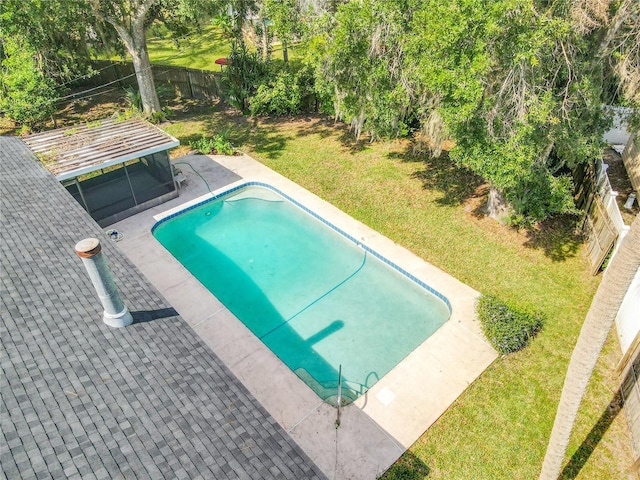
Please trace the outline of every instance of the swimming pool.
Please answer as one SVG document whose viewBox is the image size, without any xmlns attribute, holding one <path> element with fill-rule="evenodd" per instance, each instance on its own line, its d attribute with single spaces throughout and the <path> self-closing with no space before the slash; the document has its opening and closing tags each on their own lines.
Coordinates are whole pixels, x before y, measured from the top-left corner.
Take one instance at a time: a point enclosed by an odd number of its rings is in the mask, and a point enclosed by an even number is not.
<svg viewBox="0 0 640 480">
<path fill-rule="evenodd" d="M 267 185 L 252 182 L 238 187 L 162 220 L 153 227 L 153 235 L 171 253 L 242 322 L 322 399 L 330 401 L 336 394 L 339 368 L 343 378 L 343 394 L 352 400 L 367 390 L 441 326 L 450 317 L 450 307 L 446 298 L 417 279 L 412 277 L 369 248 L 285 195 Z"/>
</svg>

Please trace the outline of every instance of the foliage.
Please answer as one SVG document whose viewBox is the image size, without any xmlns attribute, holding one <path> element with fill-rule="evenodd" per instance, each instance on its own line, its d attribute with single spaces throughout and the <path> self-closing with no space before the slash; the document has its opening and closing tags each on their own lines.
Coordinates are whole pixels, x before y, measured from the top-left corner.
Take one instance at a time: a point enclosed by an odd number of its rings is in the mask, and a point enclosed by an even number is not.
<svg viewBox="0 0 640 480">
<path fill-rule="evenodd" d="M 532 0 L 518 0 L 489 4 L 472 0 L 457 0 L 450 5 L 435 1 L 425 2 L 415 17 L 407 57 L 409 62 L 418 65 L 415 87 L 422 99 L 423 116 L 437 113 L 446 132 L 457 143 L 450 158 L 489 180 L 511 204 L 519 222 L 538 221 L 554 214 L 572 212 L 572 186 L 569 176 L 557 175 L 564 169 L 596 158 L 600 154 L 602 134 L 606 123 L 602 108 L 602 69 L 591 60 L 595 39 L 577 35 L 571 25 L 571 16 L 557 6 L 539 14 Z"/>
<path fill-rule="evenodd" d="M 0 108 L 6 115 L 17 123 L 29 126 L 35 126 L 50 118 L 56 108 L 55 104 L 56 94 L 53 81 L 45 76 L 38 67 L 35 60 L 35 52 L 24 42 L 18 37 L 5 39 L 1 42 L 3 54 L 0 65 L 1 78 L 0 89 Z"/>
<path fill-rule="evenodd" d="M 618 88 L 621 92 L 622 101 L 635 109 L 629 119 L 630 128 L 634 131 L 640 131 L 640 3 L 635 0 L 623 0 L 619 2 L 619 6 L 610 22 L 611 26 L 601 46 L 602 55 L 609 60 L 616 77 Z"/>
<path fill-rule="evenodd" d="M 190 147 L 197 152 L 204 154 L 232 155 L 235 153 L 235 149 L 231 143 L 225 135 L 220 133 L 212 137 L 203 136 L 195 140 L 189 142 Z"/>
<path fill-rule="evenodd" d="M 244 43 L 233 42 L 228 64 L 223 73 L 223 83 L 226 97 L 231 105 L 243 111 L 248 107 L 249 100 L 256 92 L 259 86 L 264 80 L 268 72 L 267 64 L 260 57 L 257 52 L 250 52 Z"/>
<path fill-rule="evenodd" d="M 233 39 L 233 26 L 232 19 L 225 13 L 218 13 L 211 18 L 211 24 L 222 32 L 222 36 L 227 39 Z"/>
<path fill-rule="evenodd" d="M 39 1 L 3 0 L 0 4 L 0 37 L 16 39 L 38 57 L 37 67 L 43 75 L 56 84 L 68 82 L 78 76 L 92 74 L 89 64 L 90 58 L 86 40 L 89 34 L 89 20 L 91 16 L 87 4 L 82 0 L 59 0 Z"/>
<path fill-rule="evenodd" d="M 139 90 L 133 86 L 128 86 L 124 88 L 124 93 L 122 97 L 127 107 L 135 111 L 142 112 L 143 107 L 141 95 Z M 155 86 L 156 93 L 159 98 L 165 98 L 174 91 L 168 85 L 164 84 L 160 84 Z"/>
<path fill-rule="evenodd" d="M 271 22 L 278 38 L 282 44 L 283 50 L 283 61 L 288 64 L 288 48 L 296 37 L 302 32 L 301 14 L 298 0 L 263 0 L 264 9 L 264 13 Z"/>
<path fill-rule="evenodd" d="M 249 15 L 256 13 L 258 9 L 256 0 L 232 0 L 227 3 L 229 6 L 232 13 L 231 24 L 231 32 L 235 44 L 244 44 L 243 26 Z"/>
<path fill-rule="evenodd" d="M 150 123 L 154 124 L 158 124 L 166 121 L 173 117 L 174 115 L 173 111 L 168 107 L 164 106 L 160 111 L 156 112 L 151 112 L 146 118 Z"/>
<path fill-rule="evenodd" d="M 332 18 L 328 15 L 321 15 L 307 25 L 302 51 L 304 52 L 302 60 L 303 68 L 310 79 L 308 85 L 309 93 L 316 98 L 316 110 L 331 115 L 335 115 L 335 86 L 330 73 L 331 65 L 329 60 L 330 34 L 333 24 Z"/>
<path fill-rule="evenodd" d="M 128 86 L 124 88 L 123 98 L 128 108 L 138 111 L 142 111 L 142 99 L 139 90 L 132 86 Z"/>
<path fill-rule="evenodd" d="M 409 131 L 408 121 L 412 99 L 405 87 L 407 80 L 406 72 L 403 66 L 403 39 L 417 4 L 415 0 L 376 0 L 369 2 L 351 2 L 340 5 L 335 16 L 335 25 L 329 25 L 326 65 L 322 70 L 326 82 L 333 84 L 335 91 L 335 106 L 336 116 L 351 124 L 358 138 L 365 128 L 373 137 L 384 137 L 405 136 Z"/>
<path fill-rule="evenodd" d="M 267 84 L 263 84 L 259 86 L 255 94 L 250 98 L 250 111 L 252 115 L 263 114 L 283 115 L 300 113 L 302 105 L 301 102 L 301 91 L 298 81 L 298 77 L 287 71 L 281 71 L 272 79 Z"/>
<path fill-rule="evenodd" d="M 406 136 L 417 129 L 437 157 L 444 140 L 452 140 L 457 147 L 451 154 L 452 160 L 471 169 L 492 183 L 512 205 L 517 223 L 531 223 L 558 213 L 567 213 L 573 210 L 569 169 L 577 164 L 590 161 L 600 155 L 602 134 L 607 123 L 601 105 L 610 99 L 606 78 L 610 70 L 598 55 L 600 41 L 606 34 L 607 19 L 587 32 L 576 25 L 580 3 L 556 0 L 544 7 L 536 0 L 514 0 L 494 2 L 484 0 L 414 1 L 373 0 L 368 2 L 348 2 L 340 4 L 336 14 L 323 21 L 325 29 L 310 28 L 306 44 L 316 51 L 316 59 L 306 59 L 316 78 L 317 91 L 329 92 L 334 96 L 336 116 L 352 125 L 356 138 L 366 131 L 372 138 Z M 620 57 L 628 60 L 638 53 L 637 43 L 629 40 L 637 30 L 638 16 L 627 15 L 614 45 L 628 45 Z M 637 61 L 625 62 L 627 72 L 635 72 Z M 611 11 L 624 11 L 626 1 L 611 6 Z"/>
<path fill-rule="evenodd" d="M 495 349 L 504 354 L 515 352 L 525 347 L 537 334 L 542 328 L 544 321 L 542 313 L 538 312 L 533 312 L 502 302 L 495 297 L 482 295 L 479 299 L 476 308 L 485 336 Z"/>
</svg>

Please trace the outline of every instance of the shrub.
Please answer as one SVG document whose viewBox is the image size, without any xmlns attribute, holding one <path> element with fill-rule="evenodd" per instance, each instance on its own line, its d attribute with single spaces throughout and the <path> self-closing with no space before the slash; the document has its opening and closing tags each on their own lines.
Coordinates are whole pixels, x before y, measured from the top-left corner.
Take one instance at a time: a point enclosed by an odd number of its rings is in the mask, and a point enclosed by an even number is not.
<svg viewBox="0 0 640 480">
<path fill-rule="evenodd" d="M 126 104 L 129 109 L 137 111 L 142 111 L 142 99 L 139 90 L 132 86 L 128 86 L 124 88 L 124 93 L 122 97 Z"/>
<path fill-rule="evenodd" d="M 202 137 L 196 140 L 189 142 L 190 147 L 197 152 L 204 154 L 209 154 L 232 155 L 235 153 L 235 149 L 229 140 L 222 134 L 218 134 L 213 137 Z"/>
<path fill-rule="evenodd" d="M 244 43 L 239 44 L 234 41 L 228 60 L 227 66 L 224 70 L 222 77 L 222 82 L 224 89 L 226 99 L 231 105 L 243 111 L 247 108 L 249 98 L 254 95 L 258 87 L 266 77 L 268 72 L 268 66 L 262 59 L 257 52 L 250 52 Z"/>
<path fill-rule="evenodd" d="M 13 39 L 9 36 L 0 40 L 0 111 L 17 123 L 29 127 L 34 127 L 42 124 L 53 115 L 56 109 L 56 94 L 54 81 L 40 70 L 35 60 L 36 54 L 28 45 L 18 39 Z"/>
<path fill-rule="evenodd" d="M 140 92 L 136 87 L 130 86 L 124 87 L 124 93 L 122 97 L 129 110 L 141 112 L 143 108 L 142 99 Z M 156 94 L 161 101 L 167 98 L 174 93 L 170 87 L 164 84 L 156 84 L 155 86 Z"/>
<path fill-rule="evenodd" d="M 297 82 L 298 78 L 287 71 L 281 71 L 277 75 L 269 84 L 264 84 L 259 86 L 256 93 L 250 100 L 250 110 L 252 115 L 262 114 L 283 115 L 300 113 L 301 109 L 301 97 L 300 88 Z"/>
<path fill-rule="evenodd" d="M 503 354 L 514 352 L 524 348 L 529 342 L 541 330 L 544 321 L 543 314 L 539 312 L 534 312 L 516 307 L 502 302 L 494 297 L 482 295 L 478 301 L 476 308 L 485 336 L 495 349 Z"/>
</svg>

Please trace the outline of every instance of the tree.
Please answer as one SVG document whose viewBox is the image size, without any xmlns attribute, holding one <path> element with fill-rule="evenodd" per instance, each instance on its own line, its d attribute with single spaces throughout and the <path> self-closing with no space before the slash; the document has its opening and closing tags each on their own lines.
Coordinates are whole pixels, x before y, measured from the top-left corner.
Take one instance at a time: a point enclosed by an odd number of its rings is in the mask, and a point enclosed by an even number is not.
<svg viewBox="0 0 640 480">
<path fill-rule="evenodd" d="M 277 36 L 282 45 L 284 63 L 288 65 L 288 49 L 294 39 L 301 31 L 301 18 L 298 0 L 263 0 L 263 6 L 266 17 L 273 22 L 273 26 Z"/>
<path fill-rule="evenodd" d="M 271 35 L 269 31 L 268 24 L 267 12 L 266 11 L 265 2 L 261 3 L 258 13 L 258 22 L 256 25 L 256 32 L 260 38 L 262 56 L 265 61 L 270 57 L 272 48 L 271 47 Z"/>
<path fill-rule="evenodd" d="M 373 136 L 403 136 L 419 128 L 421 138 L 426 138 L 434 156 L 440 155 L 442 140 L 453 140 L 455 147 L 450 152 L 450 159 L 484 177 L 510 204 L 514 223 L 531 223 L 559 213 L 574 212 L 571 171 L 575 165 L 592 161 L 601 155 L 603 133 L 608 121 L 602 105 L 614 99 L 616 86 L 638 84 L 638 18 L 628 13 L 639 8 L 634 0 L 617 3 L 598 0 L 513 0 L 494 2 L 489 0 L 415 1 L 374 0 L 367 2 L 350 2 L 340 5 L 324 42 L 317 42 L 325 52 L 324 60 L 313 63 L 316 72 L 322 72 L 324 84 L 333 85 L 337 117 L 353 125 L 357 138 L 364 130 Z M 609 59 L 624 58 L 624 69 L 615 68 L 619 78 L 612 79 Z M 601 48 L 602 38 L 607 39 L 608 49 Z"/>
<path fill-rule="evenodd" d="M 52 1 L 36 0 L 27 2 L 20 0 L 4 0 L 0 4 L 0 36 L 16 39 L 33 53 L 37 67 L 42 75 L 57 84 L 61 84 L 81 74 L 91 72 L 88 63 L 90 57 L 86 41 L 90 12 L 86 4 L 81 0 Z"/>
<path fill-rule="evenodd" d="M 45 77 L 36 62 L 36 54 L 29 44 L 20 37 L 0 39 L 0 51 L 2 52 L 0 64 L 1 79 L 0 84 L 0 109 L 10 118 L 20 124 L 34 126 L 50 118 L 55 110 L 55 102 L 56 94 L 53 81 L 49 78 Z"/>
<path fill-rule="evenodd" d="M 411 97 L 406 87 L 408 80 L 404 66 L 404 42 L 409 24 L 418 2 L 411 0 L 375 0 L 368 2 L 351 2 L 339 5 L 334 24 L 328 23 L 325 65 L 322 69 L 325 83 L 333 84 L 335 95 L 335 107 L 336 117 L 351 124 L 358 139 L 363 130 L 368 131 L 372 140 L 377 137 L 402 136 L 408 133 L 407 119 L 411 113 Z"/>
<path fill-rule="evenodd" d="M 135 71 L 144 113 L 149 114 L 160 111 L 160 104 L 156 90 L 148 54 L 146 40 L 146 28 L 154 19 L 163 18 L 170 20 L 169 25 L 182 26 L 184 20 L 196 21 L 199 16 L 213 13 L 218 7 L 218 2 L 203 0 L 88 0 L 94 14 L 98 20 L 108 24 L 114 28 L 132 59 Z"/>
<path fill-rule="evenodd" d="M 592 302 L 571 357 L 552 431 L 540 475 L 540 480 L 556 480 L 559 476 L 575 419 L 589 380 L 616 315 L 634 277 L 640 267 L 640 215 L 634 221 L 629 232 L 622 241 L 618 251 L 612 259 Z"/>
<path fill-rule="evenodd" d="M 86 39 L 89 11 L 80 0 L 69 0 L 62 2 L 37 0 L 26 2 L 19 0 L 6 0 L 0 3 L 0 55 L 2 75 L 0 82 L 0 107 L 6 115 L 18 123 L 33 127 L 38 125 L 50 118 L 55 110 L 57 97 L 71 80 L 82 75 L 91 75 L 92 71 L 89 65 L 89 55 Z"/>
<path fill-rule="evenodd" d="M 452 160 L 469 168 L 486 179 L 507 199 L 515 214 L 512 218 L 518 223 L 540 220 L 552 214 L 573 211 L 572 184 L 567 168 L 598 158 L 605 121 L 602 109 L 602 71 L 593 60 L 594 37 L 577 34 L 572 27 L 572 17 L 563 6 L 563 0 L 543 4 L 534 0 L 516 0 L 505 2 L 462 0 L 446 3 L 433 0 L 424 2 L 412 25 L 412 39 L 407 59 L 412 64 L 418 65 L 415 88 L 422 105 L 421 115 L 423 128 L 440 136 L 432 140 L 437 148 L 442 137 L 451 137 L 456 145 L 450 154 Z"/>
<path fill-rule="evenodd" d="M 146 30 L 145 23 L 150 9 L 158 0 L 141 0 L 121 1 L 113 0 L 107 1 L 89 0 L 93 12 L 98 19 L 111 25 L 116 31 L 132 59 L 142 102 L 143 110 L 147 115 L 161 110 L 160 103 L 156 91 L 146 43 Z"/>
<path fill-rule="evenodd" d="M 223 74 L 223 83 L 225 87 L 227 97 L 232 105 L 239 109 L 244 111 L 248 108 L 250 97 L 254 95 L 267 74 L 268 69 L 267 65 L 262 59 L 258 53 L 249 51 L 245 43 L 234 41 L 229 58 L 229 63 Z"/>
<path fill-rule="evenodd" d="M 229 13 L 232 18 L 232 34 L 235 42 L 241 49 L 241 44 L 244 44 L 244 38 L 243 27 L 249 15 L 257 11 L 257 7 L 256 0 L 233 0 L 228 3 Z"/>
<path fill-rule="evenodd" d="M 606 35 L 600 46 L 599 53 L 602 58 L 607 58 L 617 78 L 622 95 L 628 104 L 636 108 L 629 122 L 636 130 L 640 130 L 640 2 L 633 0 L 624 0 L 620 4 L 609 24 Z"/>
</svg>

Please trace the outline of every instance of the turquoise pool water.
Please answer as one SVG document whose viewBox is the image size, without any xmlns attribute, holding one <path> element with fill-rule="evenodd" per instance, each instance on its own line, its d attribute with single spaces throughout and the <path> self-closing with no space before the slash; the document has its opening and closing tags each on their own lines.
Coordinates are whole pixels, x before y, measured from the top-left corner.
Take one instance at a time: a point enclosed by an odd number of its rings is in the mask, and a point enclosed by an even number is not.
<svg viewBox="0 0 640 480">
<path fill-rule="evenodd" d="M 243 323 L 321 398 L 330 401 L 336 394 L 339 367 L 342 366 L 343 394 L 352 400 L 372 386 L 442 325 L 450 317 L 450 309 L 445 298 L 425 285 L 419 285 L 391 265 L 374 251 L 357 244 L 343 232 L 266 186 L 251 185 L 238 189 L 164 220 L 154 226 L 153 235 L 170 252 Z"/>
</svg>

